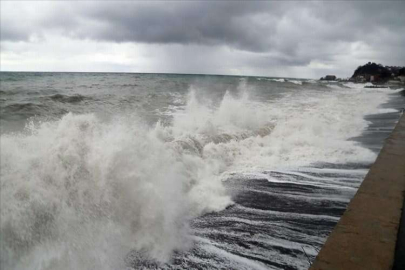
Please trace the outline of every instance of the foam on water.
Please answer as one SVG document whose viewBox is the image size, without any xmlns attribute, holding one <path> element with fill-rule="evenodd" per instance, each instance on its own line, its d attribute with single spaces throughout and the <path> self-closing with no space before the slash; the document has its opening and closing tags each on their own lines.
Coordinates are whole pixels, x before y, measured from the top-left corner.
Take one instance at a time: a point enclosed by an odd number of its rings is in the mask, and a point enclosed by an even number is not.
<svg viewBox="0 0 405 270">
<path fill-rule="evenodd" d="M 154 259 L 165 261 L 169 259 L 173 250 L 187 247 L 188 220 L 206 211 L 221 210 L 230 203 L 217 176 L 220 165 L 207 163 L 200 157 L 182 152 L 177 152 L 159 139 L 158 129 L 149 129 L 135 119 L 117 119 L 110 123 L 102 123 L 93 115 L 78 115 L 68 114 L 58 121 L 31 125 L 25 134 L 2 135 L 1 140 L 1 206 L 2 264 L 5 268 L 24 269 L 30 268 L 87 269 L 91 268 L 106 269 L 116 268 L 131 249 L 146 249 Z"/>
<path fill-rule="evenodd" d="M 359 136 L 369 123 L 363 119 L 364 115 L 377 112 L 380 104 L 388 99 L 387 92 L 369 90 L 354 92 L 350 89 L 340 89 L 342 90 L 329 93 L 320 93 L 308 91 L 304 93 L 278 100 L 278 104 L 266 104 L 267 108 L 260 112 L 265 115 L 265 119 L 270 119 L 275 124 L 270 134 L 266 136 L 253 136 L 241 141 L 232 141 L 220 144 L 208 144 L 205 148 L 205 155 L 221 156 L 228 164 L 232 164 L 232 171 L 255 171 L 269 168 L 292 167 L 305 166 L 318 161 L 335 163 L 358 162 L 372 162 L 376 156 L 373 152 L 365 148 L 358 143 L 348 139 Z"/>
<path fill-rule="evenodd" d="M 288 82 L 299 85 L 302 85 L 302 81 L 296 80 L 287 80 Z"/>
<path fill-rule="evenodd" d="M 268 81 L 281 82 L 285 82 L 285 79 L 281 79 L 283 78 L 279 79 L 267 79 Z"/>
<path fill-rule="evenodd" d="M 298 168 L 317 162 L 345 163 L 350 162 L 372 162 L 377 155 L 349 138 L 359 135 L 368 125 L 363 116 L 377 111 L 379 105 L 388 99 L 387 93 L 377 89 L 343 88 L 325 92 L 307 90 L 275 101 L 258 100 L 250 97 L 243 81 L 237 94 L 226 93 L 219 104 L 200 98 L 191 89 L 184 107 L 179 93 L 173 94 L 178 102 L 165 113 L 172 117 L 171 121 L 148 126 L 136 114 L 116 117 L 109 121 L 103 121 L 94 114 L 67 114 L 57 121 L 31 122 L 24 132 L 1 135 L 1 264 L 4 269 L 118 269 L 126 267 L 125 259 L 131 251 L 139 251 L 142 256 L 161 262 L 169 261 L 174 251 L 191 248 L 193 241 L 189 226 L 190 220 L 207 212 L 220 211 L 232 203 L 222 183 L 232 173 L 251 173 L 274 169 Z M 206 252 L 218 253 L 249 268 L 262 268 L 258 264 L 216 248 L 212 245 L 205 245 Z M 319 183 L 317 178 L 304 175 L 311 184 L 327 186 L 332 183 Z M 268 176 L 269 181 L 284 181 Z"/>
</svg>

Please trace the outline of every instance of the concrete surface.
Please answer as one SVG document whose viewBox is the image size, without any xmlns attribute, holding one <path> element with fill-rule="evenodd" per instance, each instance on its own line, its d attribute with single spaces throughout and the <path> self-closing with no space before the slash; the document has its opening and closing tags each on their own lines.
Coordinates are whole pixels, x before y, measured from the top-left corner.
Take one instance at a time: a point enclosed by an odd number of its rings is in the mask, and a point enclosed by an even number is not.
<svg viewBox="0 0 405 270">
<path fill-rule="evenodd" d="M 366 270 L 381 269 L 393 269 L 398 230 L 399 229 L 405 189 L 405 114 L 403 114 L 394 130 L 387 140 L 376 161 L 372 166 L 359 189 L 318 255 L 310 269 L 315 270 L 325 269 L 330 270 L 341 270 L 362 269 Z"/>
</svg>

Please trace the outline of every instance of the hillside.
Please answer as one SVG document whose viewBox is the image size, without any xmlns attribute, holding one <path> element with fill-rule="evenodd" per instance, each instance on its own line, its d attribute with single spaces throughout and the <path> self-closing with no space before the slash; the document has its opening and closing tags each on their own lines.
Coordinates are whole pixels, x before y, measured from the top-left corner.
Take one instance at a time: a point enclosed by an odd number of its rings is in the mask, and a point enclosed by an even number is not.
<svg viewBox="0 0 405 270">
<path fill-rule="evenodd" d="M 388 66 L 383 66 L 383 65 L 370 62 L 366 64 L 358 67 L 355 71 L 351 78 L 352 80 L 359 81 L 367 81 L 384 82 L 397 77 L 404 73 L 404 67 Z"/>
</svg>

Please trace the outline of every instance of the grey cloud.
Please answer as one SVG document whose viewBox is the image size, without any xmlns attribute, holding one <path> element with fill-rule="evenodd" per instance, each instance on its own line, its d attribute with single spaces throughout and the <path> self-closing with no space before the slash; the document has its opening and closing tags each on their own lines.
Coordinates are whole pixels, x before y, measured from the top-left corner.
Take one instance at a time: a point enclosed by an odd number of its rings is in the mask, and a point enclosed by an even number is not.
<svg viewBox="0 0 405 270">
<path fill-rule="evenodd" d="M 57 29 L 68 35 L 80 38 L 88 38 L 105 41 L 124 42 L 136 42 L 165 44 L 169 43 L 184 44 L 227 45 L 240 49 L 252 51 L 260 51 L 267 50 L 271 37 L 274 33 L 277 20 L 281 17 L 281 12 L 273 12 L 282 9 L 283 4 L 260 2 L 159 2 L 144 3 L 122 2 L 80 3 L 74 2 L 72 3 L 56 3 L 52 12 L 33 22 L 33 27 L 28 27 L 12 38 L 11 34 L 3 36 L 2 40 L 28 39 L 31 34 L 36 34 Z M 2 21 L 2 30 L 11 24 Z M 265 17 L 266 22 L 262 24 L 260 16 Z M 19 23 L 16 19 L 13 23 Z"/>
<path fill-rule="evenodd" d="M 13 24 L 12 19 L 2 22 L 2 40 L 10 40 L 27 39 L 31 34 L 49 31 L 56 29 L 76 38 L 87 38 L 104 41 L 156 43 L 161 44 L 185 44 L 226 45 L 237 49 L 258 52 L 270 51 L 274 49 L 284 50 L 288 53 L 295 53 L 300 43 L 321 40 L 350 41 L 365 39 L 379 31 L 397 32 L 404 30 L 405 20 L 402 13 L 405 8 L 405 2 L 358 2 L 352 3 L 336 2 L 224 2 L 84 2 L 56 3 L 50 12 L 23 29 L 15 27 L 22 18 L 17 18 Z M 292 23 L 288 29 L 279 29 L 287 17 Z M 296 30 L 302 31 L 297 35 Z M 297 36 L 288 36 L 293 33 Z"/>
<path fill-rule="evenodd" d="M 383 35 L 391 40 L 405 31 L 405 19 L 402 13 L 405 8 L 405 2 L 266 2 L 171 2 L 167 3 L 157 2 L 137 4 L 129 3 L 112 5 L 108 3 L 94 7 L 84 9 L 79 13 L 81 17 L 93 23 L 96 27 L 88 28 L 82 25 L 70 34 L 80 38 L 90 38 L 98 40 L 120 42 L 136 42 L 166 44 L 195 44 L 211 46 L 227 46 L 235 49 L 259 53 L 268 52 L 276 52 L 284 56 L 274 59 L 274 63 L 306 64 L 314 57 L 326 61 L 331 59 L 330 52 L 334 50 L 334 44 L 341 42 L 351 43 L 361 41 L 370 46 L 374 46 L 376 50 L 387 50 L 386 44 L 377 38 Z M 281 61 L 281 59 L 299 58 L 301 59 Z M 310 49 L 317 48 L 317 52 Z"/>
<path fill-rule="evenodd" d="M 91 32 L 76 32 L 79 37 L 89 36 L 95 39 L 123 42 L 133 41 L 138 42 L 167 44 L 165 43 L 216 45 L 226 45 L 245 50 L 256 51 L 266 50 L 268 38 L 263 38 L 264 34 L 271 34 L 274 30 L 275 22 L 278 15 L 274 14 L 268 17 L 273 19 L 273 24 L 261 24 L 255 20 L 255 16 L 260 14 L 264 8 L 268 9 L 269 4 L 262 2 L 254 3 L 232 2 L 178 2 L 162 3 L 153 2 L 149 4 L 127 4 L 114 6 L 104 5 L 96 9 L 90 10 L 83 15 L 106 26 Z"/>
<path fill-rule="evenodd" d="M 14 41 L 28 40 L 29 36 L 29 33 L 14 28 L 14 29 L 10 27 L 11 28 L 2 28 L 0 32 L 0 40 Z"/>
<path fill-rule="evenodd" d="M 405 1 L 389 2 L 358 1 L 320 2 L 297 1 L 255 2 L 232 2 L 228 1 L 210 2 L 179 1 L 169 2 L 52 2 L 46 11 L 36 10 L 41 16 L 17 18 L 2 12 L 1 25 L 1 41 L 29 40 L 32 35 L 41 36 L 51 33 L 57 33 L 77 39 L 88 39 L 106 42 L 127 42 L 168 45 L 223 47 L 242 52 L 250 52 L 250 59 L 246 58 L 246 64 L 262 67 L 269 65 L 294 66 L 304 66 L 315 60 L 327 63 L 334 63 L 349 53 L 353 44 L 361 43 L 370 48 L 376 58 L 371 60 L 384 62 L 385 58 L 396 63 L 405 61 L 401 48 L 405 47 L 405 17 L 402 13 L 405 9 Z M 396 61 L 391 54 L 398 55 Z M 364 61 L 361 57 L 357 61 Z"/>
</svg>

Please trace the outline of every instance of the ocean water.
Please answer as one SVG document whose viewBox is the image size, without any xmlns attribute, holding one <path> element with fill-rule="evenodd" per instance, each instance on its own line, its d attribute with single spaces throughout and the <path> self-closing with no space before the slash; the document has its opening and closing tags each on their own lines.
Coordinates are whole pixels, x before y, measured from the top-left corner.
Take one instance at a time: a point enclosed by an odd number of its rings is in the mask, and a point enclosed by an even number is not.
<svg viewBox="0 0 405 270">
<path fill-rule="evenodd" d="M 0 78 L 0 185 L 1 189 L 0 250 L 0 269 L 307 269 L 359 186 L 405 106 L 403 89 L 367 89 L 361 84 L 316 81 L 303 79 L 194 75 L 76 73 L 16 73 L 2 72 Z"/>
</svg>

